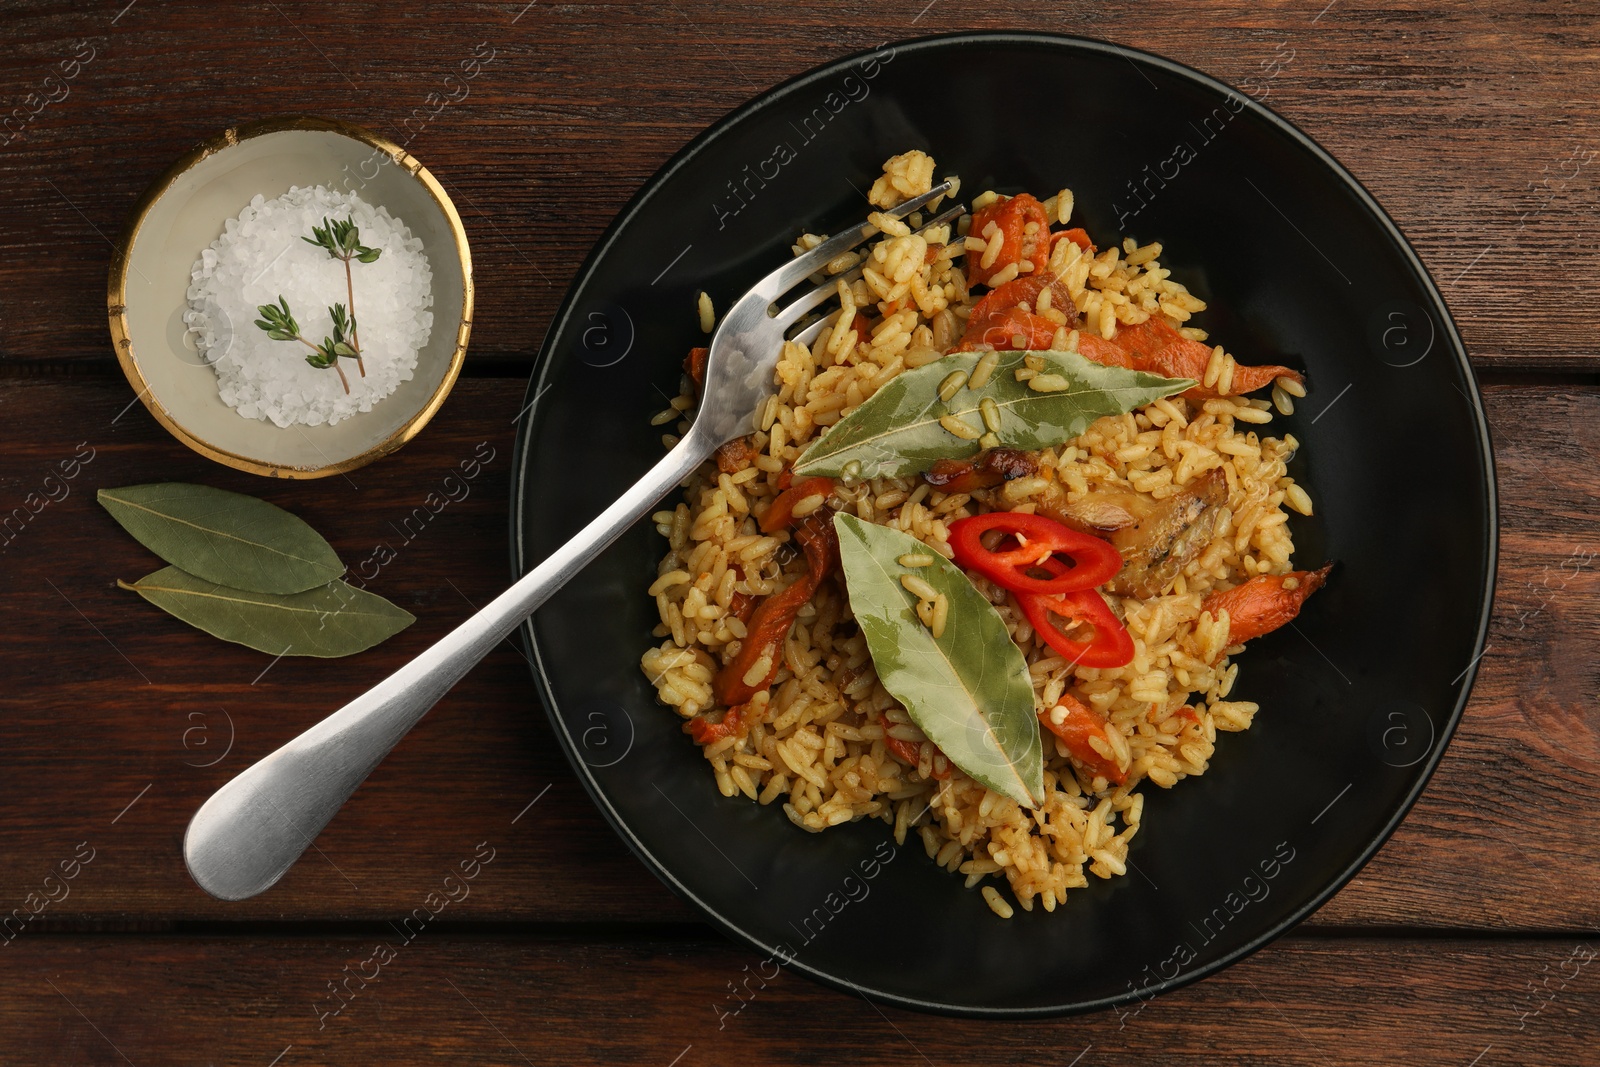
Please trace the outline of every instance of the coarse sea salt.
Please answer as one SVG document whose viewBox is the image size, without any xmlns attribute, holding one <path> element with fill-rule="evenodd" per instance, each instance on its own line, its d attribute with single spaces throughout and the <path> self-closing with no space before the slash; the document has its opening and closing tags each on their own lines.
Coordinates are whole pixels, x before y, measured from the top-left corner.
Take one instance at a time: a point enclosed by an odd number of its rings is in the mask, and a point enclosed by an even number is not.
<svg viewBox="0 0 1600 1067">
<path fill-rule="evenodd" d="M 359 412 L 366 412 L 415 375 L 418 351 L 427 344 L 433 322 L 431 272 L 422 241 L 383 207 L 370 205 L 357 195 L 317 186 L 295 188 L 269 201 L 258 194 L 199 257 L 192 268 L 185 320 L 194 336 L 197 349 L 216 372 L 219 397 L 243 417 L 271 421 L 279 426 L 335 424 Z M 348 303 L 345 264 L 306 240 L 316 225 L 350 218 L 359 229 L 360 243 L 382 252 L 374 263 L 350 262 L 364 377 L 352 358 L 338 360 L 350 387 L 347 395 L 336 370 L 312 367 L 304 358 L 312 352 L 301 342 L 274 340 L 255 325 L 260 305 L 286 300 L 304 338 L 314 346 L 332 333 L 331 305 Z"/>
</svg>

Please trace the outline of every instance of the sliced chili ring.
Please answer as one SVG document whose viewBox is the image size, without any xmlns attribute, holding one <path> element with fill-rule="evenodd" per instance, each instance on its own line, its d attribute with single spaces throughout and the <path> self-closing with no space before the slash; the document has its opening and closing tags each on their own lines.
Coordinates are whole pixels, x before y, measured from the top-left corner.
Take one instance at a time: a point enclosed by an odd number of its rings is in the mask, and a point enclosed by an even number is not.
<svg viewBox="0 0 1600 1067">
<path fill-rule="evenodd" d="M 1014 595 L 1036 633 L 1053 649 L 1075 665 L 1093 668 L 1118 668 L 1126 665 L 1134 658 L 1133 638 L 1096 589 L 1086 589 L 1055 596 L 1022 592 Z M 1087 640 L 1075 640 L 1055 624 L 1058 617 L 1078 626 L 1090 626 L 1094 635 Z"/>
<path fill-rule="evenodd" d="M 1074 563 L 1066 563 L 1053 554 L 1042 561 L 1021 563 L 1014 567 L 1015 577 L 1010 579 L 1012 592 L 1045 595 L 1055 595 L 1087 589 L 1092 590 L 1113 578 L 1123 563 L 1119 552 L 1106 542 L 1088 535 L 1076 534 L 1109 550 L 1110 559 L 1102 549 L 1084 550 L 1060 549 L 1055 551 L 1074 556 Z M 1035 573 L 1041 571 L 1048 577 L 1042 577 Z"/>
<path fill-rule="evenodd" d="M 1123 565 L 1119 551 L 1104 540 L 1076 531 L 1042 515 L 1000 511 L 964 518 L 950 524 L 951 544 L 956 562 L 1017 593 L 1053 595 L 1094 588 L 1112 579 Z M 986 548 L 981 537 L 996 530 L 1022 542 L 1006 547 Z"/>
</svg>

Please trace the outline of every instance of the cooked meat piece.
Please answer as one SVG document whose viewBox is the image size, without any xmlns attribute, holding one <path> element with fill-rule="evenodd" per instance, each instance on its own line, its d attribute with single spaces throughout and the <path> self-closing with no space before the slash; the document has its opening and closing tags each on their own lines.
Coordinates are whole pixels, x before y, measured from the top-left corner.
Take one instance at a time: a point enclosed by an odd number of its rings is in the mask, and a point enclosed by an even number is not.
<svg viewBox="0 0 1600 1067">
<path fill-rule="evenodd" d="M 970 493 L 977 489 L 992 487 L 1013 479 L 1037 473 L 1037 463 L 1032 454 L 1022 450 L 1003 448 L 990 448 L 967 459 L 940 459 L 922 476 L 929 485 L 946 493 Z"/>
<path fill-rule="evenodd" d="M 1109 592 L 1124 596 L 1150 597 L 1165 594 L 1182 569 L 1200 553 L 1214 536 L 1219 515 L 1229 496 L 1226 478 L 1220 469 L 1212 469 L 1165 500 L 1156 501 L 1143 494 L 1121 490 L 1097 490 L 1069 503 L 1065 488 L 1056 482 L 1038 498 L 1037 512 L 1081 532 L 1106 539 L 1120 551 L 1125 566 L 1106 587 Z"/>
<path fill-rule="evenodd" d="M 750 434 L 726 443 L 718 448 L 715 453 L 716 464 L 721 473 L 734 474 L 748 467 L 760 452 L 752 446 Z"/>
<path fill-rule="evenodd" d="M 1087 494 L 1078 501 L 1068 502 L 1066 490 L 1058 483 L 1052 483 L 1037 507 L 1038 512 L 1079 532 L 1109 540 L 1117 532 L 1132 526 L 1151 511 L 1154 502 L 1147 497 L 1131 491 L 1099 490 Z"/>
<path fill-rule="evenodd" d="M 1185 566 L 1200 554 L 1214 536 L 1219 516 L 1228 499 L 1228 484 L 1221 468 L 1213 468 L 1176 493 L 1159 502 L 1135 523 L 1116 530 L 1108 539 L 1124 555 L 1124 568 L 1106 588 L 1117 595 L 1146 598 L 1165 594 Z"/>
</svg>

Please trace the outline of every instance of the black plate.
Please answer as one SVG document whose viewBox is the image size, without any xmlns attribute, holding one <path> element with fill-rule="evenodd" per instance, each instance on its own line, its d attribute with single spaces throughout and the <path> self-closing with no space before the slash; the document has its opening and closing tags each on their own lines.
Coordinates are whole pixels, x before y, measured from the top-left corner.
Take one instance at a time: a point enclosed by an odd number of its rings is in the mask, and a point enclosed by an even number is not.
<svg viewBox="0 0 1600 1067">
<path fill-rule="evenodd" d="M 832 984 L 914 1009 L 977 1015 L 1049 1015 L 1145 998 L 1223 967 L 1279 935 L 1332 895 L 1379 848 L 1424 786 L 1461 714 L 1487 627 L 1496 552 L 1494 481 L 1486 425 L 1465 351 L 1438 291 L 1394 224 L 1343 167 L 1285 120 L 1212 78 L 1157 57 L 1094 41 L 1037 34 L 965 34 L 902 43 L 824 66 L 762 96 L 696 138 L 641 190 L 598 243 L 553 322 L 529 390 L 516 467 L 512 550 L 519 575 L 603 508 L 662 454 L 650 417 L 675 391 L 684 352 L 702 341 L 692 306 L 705 288 L 721 309 L 786 257 L 797 232 L 835 229 L 864 215 L 864 192 L 889 154 L 925 148 L 967 192 L 1074 189 L 1076 219 L 1103 245 L 1117 234 L 1164 241 L 1163 263 L 1212 305 L 1199 321 L 1246 362 L 1285 362 L 1307 368 L 1311 391 L 1292 417 L 1273 421 L 1303 442 L 1291 469 L 1317 502 L 1314 519 L 1293 518 L 1299 564 L 1341 563 L 1295 625 L 1250 644 L 1234 694 L 1263 707 L 1249 733 L 1221 736 L 1210 772 L 1168 791 L 1150 786 L 1129 875 L 1072 892 L 1064 908 L 997 920 L 977 892 L 935 868 L 915 842 L 895 852 L 877 821 L 806 834 L 777 809 L 717 795 L 709 770 L 638 668 L 657 617 L 647 587 L 664 544 L 644 521 L 538 612 L 528 629 L 542 701 L 577 773 L 619 834 L 655 874 L 758 955 L 745 978 L 787 966 Z"/>
</svg>

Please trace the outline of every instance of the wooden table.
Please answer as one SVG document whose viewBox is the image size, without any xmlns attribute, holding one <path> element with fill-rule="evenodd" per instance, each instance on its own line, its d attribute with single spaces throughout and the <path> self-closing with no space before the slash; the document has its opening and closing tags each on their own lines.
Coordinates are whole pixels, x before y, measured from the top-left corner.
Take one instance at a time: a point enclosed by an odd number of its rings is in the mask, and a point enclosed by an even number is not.
<svg viewBox="0 0 1600 1067">
<path fill-rule="evenodd" d="M 1594 100 L 1600 92 L 1600 24 L 1592 7 L 1426 0 L 1400 13 L 1372 0 L 1170 6 L 974 0 L 502 3 L 110 2 L 71 12 L 45 0 L 12 0 L 0 13 L 0 190 L 0 513 L 49 488 L 51 499 L 0 552 L 4 656 L 0 703 L 0 916 L 55 898 L 0 947 L 0 1063 L 401 1063 L 433 1057 L 468 1063 L 841 1063 L 1570 1064 L 1600 1062 L 1600 866 L 1594 862 L 1600 825 L 1600 578 L 1600 384 L 1592 280 L 1600 264 Z M 1237 84 L 1272 71 L 1269 102 L 1337 155 L 1386 204 L 1443 288 L 1478 367 L 1497 445 L 1504 541 L 1492 642 L 1461 730 L 1405 825 L 1354 882 L 1295 932 L 1222 974 L 1129 1012 L 1000 1025 L 885 1010 L 786 974 L 720 1029 L 715 1008 L 752 956 L 709 930 L 632 858 L 590 805 L 551 738 L 518 652 L 502 645 L 393 753 L 278 888 L 245 904 L 212 901 L 184 873 L 179 847 L 188 816 L 221 783 L 424 647 L 505 583 L 511 423 L 541 333 L 588 246 L 629 195 L 683 142 L 752 95 L 812 65 L 887 39 L 972 27 L 1034 28 L 1094 35 L 1167 55 Z M 466 374 L 434 423 L 397 458 L 314 484 L 275 484 L 210 464 L 171 439 L 134 400 L 109 347 L 102 294 L 110 245 L 140 190 L 190 145 L 232 123 L 289 111 L 335 115 L 405 140 L 448 186 L 472 235 L 481 291 Z M 355 560 L 383 541 L 400 552 L 374 587 L 418 615 L 416 626 L 355 662 L 282 661 L 202 638 L 114 588 L 150 562 L 93 502 L 94 489 L 157 479 L 202 481 L 291 505 Z M 366 984 L 347 980 L 456 864 L 483 848 L 494 855 L 470 889 Z M 495 455 L 471 492 L 407 543 L 395 527 L 481 441 Z M 464 97 L 434 112 L 462 58 L 493 52 Z M 91 456 L 63 494 L 44 479 L 71 456 Z M 334 983 L 357 991 L 335 1016 Z"/>
</svg>

